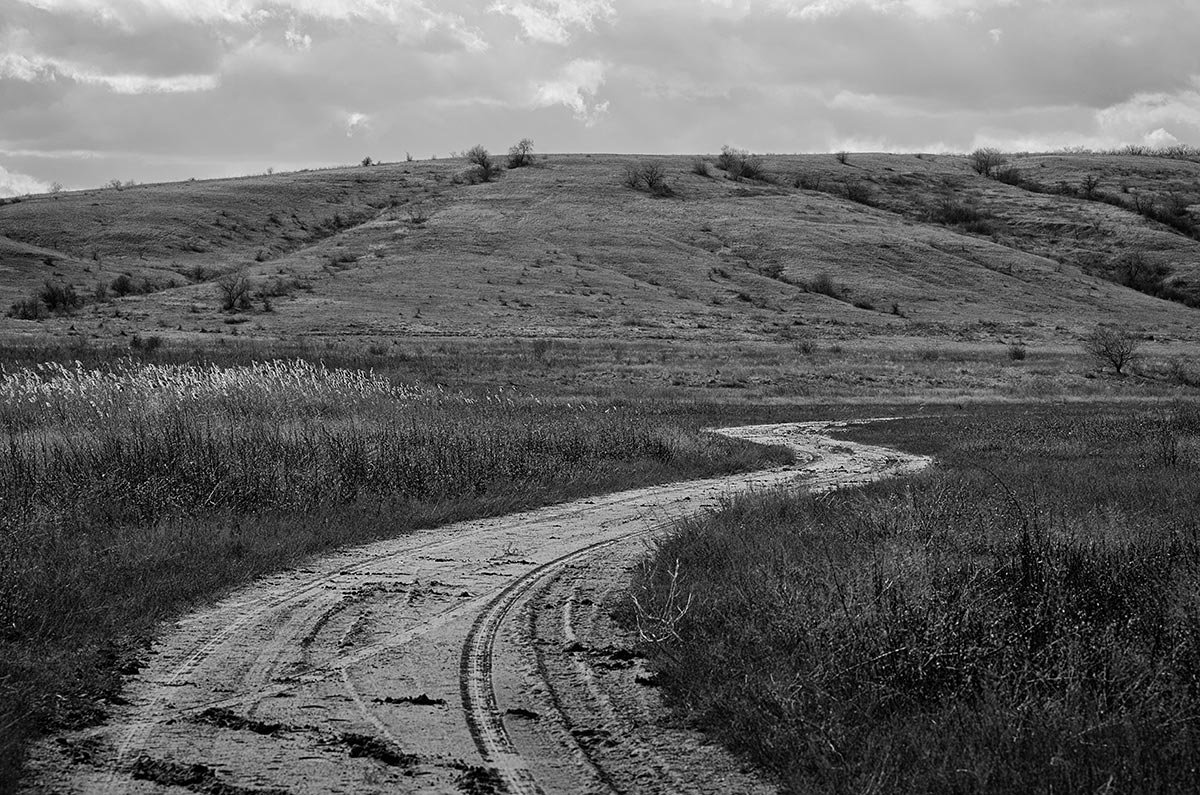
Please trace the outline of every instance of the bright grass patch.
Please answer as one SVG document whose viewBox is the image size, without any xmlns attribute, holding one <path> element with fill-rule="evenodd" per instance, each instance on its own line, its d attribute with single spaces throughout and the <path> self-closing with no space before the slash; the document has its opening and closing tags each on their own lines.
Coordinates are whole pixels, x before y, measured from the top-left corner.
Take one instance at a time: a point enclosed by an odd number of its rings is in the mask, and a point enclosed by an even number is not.
<svg viewBox="0 0 1200 795">
<path fill-rule="evenodd" d="M 680 524 L 634 585 L 643 616 L 675 617 L 670 626 L 653 625 L 647 650 L 677 711 L 776 776 L 788 792 L 1196 792 L 1200 741 L 1200 411 L 1182 404 L 1173 409 L 1053 407 L 966 412 L 855 430 L 854 438 L 938 453 L 941 463 L 928 473 L 817 497 L 779 492 L 736 499 L 712 515 Z"/>
<path fill-rule="evenodd" d="M 411 529 L 517 510 L 598 492 L 761 466 L 783 455 L 701 432 L 697 421 L 678 412 L 588 401 L 550 403 L 504 391 L 472 396 L 399 384 L 371 372 L 317 366 L 301 361 L 257 363 L 239 367 L 160 365 L 123 361 L 97 367 L 51 364 L 0 372 L 0 791 L 16 781 L 22 743 L 47 727 L 95 722 L 157 621 L 263 572 L 296 564 L 306 555 Z"/>
</svg>

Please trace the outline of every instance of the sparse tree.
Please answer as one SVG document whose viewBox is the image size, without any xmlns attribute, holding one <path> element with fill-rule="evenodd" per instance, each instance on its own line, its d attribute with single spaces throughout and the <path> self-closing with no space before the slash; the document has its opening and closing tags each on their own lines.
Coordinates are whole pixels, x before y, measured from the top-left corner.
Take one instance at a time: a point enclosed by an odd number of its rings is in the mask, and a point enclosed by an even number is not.
<svg viewBox="0 0 1200 795">
<path fill-rule="evenodd" d="M 374 162 L 370 156 L 365 156 L 361 162 L 361 166 L 366 167 L 372 166 Z"/>
<path fill-rule="evenodd" d="M 478 167 L 482 181 L 489 182 L 498 173 L 499 169 L 497 165 L 486 148 L 477 144 L 463 154 L 468 162 Z"/>
<path fill-rule="evenodd" d="M 215 283 L 218 296 L 223 311 L 231 312 L 236 310 L 249 308 L 251 301 L 252 285 L 247 275 L 241 272 L 233 272 L 221 276 Z"/>
<path fill-rule="evenodd" d="M 533 154 L 534 145 L 532 140 L 528 138 L 523 138 L 516 144 L 509 149 L 507 165 L 510 169 L 528 166 L 533 164 Z"/>
<path fill-rule="evenodd" d="M 1103 367 L 1107 365 L 1112 367 L 1118 375 L 1123 374 L 1123 369 L 1136 358 L 1141 340 L 1129 329 L 1119 326 L 1106 326 L 1100 325 L 1081 340 L 1084 350 Z"/>
<path fill-rule="evenodd" d="M 986 177 L 992 177 L 996 170 L 1007 162 L 1003 154 L 995 148 L 978 148 L 971 155 L 971 167 L 979 174 Z"/>
</svg>

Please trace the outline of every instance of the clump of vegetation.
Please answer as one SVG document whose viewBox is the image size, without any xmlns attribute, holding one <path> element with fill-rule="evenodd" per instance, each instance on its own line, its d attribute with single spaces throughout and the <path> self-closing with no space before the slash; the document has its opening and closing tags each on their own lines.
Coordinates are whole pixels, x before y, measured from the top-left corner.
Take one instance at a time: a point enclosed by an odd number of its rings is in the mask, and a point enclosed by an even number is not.
<svg viewBox="0 0 1200 795">
<path fill-rule="evenodd" d="M 1094 409 L 986 410 L 862 428 L 853 437 L 938 454 L 939 466 L 926 474 L 819 496 L 780 492 L 736 498 L 711 515 L 679 523 L 637 577 L 629 621 L 644 628 L 645 649 L 670 702 L 681 716 L 772 773 L 788 792 L 1190 792 L 1200 760 L 1200 534 L 1194 500 L 1200 485 L 1200 412 L 1184 404 L 1169 412 Z"/>
<path fill-rule="evenodd" d="M 237 367 L 151 365 L 125 360 L 97 368 L 48 364 L 0 372 L 0 727 L 0 790 L 13 790 L 20 745 L 45 727 L 95 719 L 96 703 L 119 688 L 118 669 L 138 636 L 175 611 L 239 582 L 334 547 L 457 520 L 504 513 L 607 490 L 742 469 L 781 459 L 779 453 L 702 433 L 699 420 L 675 412 L 625 405 L 535 400 L 504 391 L 465 395 L 401 384 L 371 372 L 276 361 Z M 142 353 L 156 345 L 153 337 L 141 337 Z"/>
<path fill-rule="evenodd" d="M 846 198 L 854 202 L 870 206 L 873 202 L 871 192 L 866 183 L 858 180 L 846 182 L 844 187 Z"/>
<path fill-rule="evenodd" d="M 691 166 L 692 173 L 702 177 L 711 177 L 711 174 L 709 170 L 709 162 L 704 158 L 698 157 L 693 159 Z"/>
<path fill-rule="evenodd" d="M 28 320 L 40 320 L 52 314 L 69 314 L 84 304 L 83 297 L 76 292 L 73 285 L 50 281 L 46 281 L 36 295 L 13 302 L 7 314 L 11 317 Z"/>
<path fill-rule="evenodd" d="M 745 150 L 738 149 L 725 145 L 716 159 L 716 166 L 727 173 L 730 179 L 770 182 L 770 177 L 760 157 Z"/>
<path fill-rule="evenodd" d="M 232 272 L 223 275 L 215 281 L 215 286 L 221 310 L 227 312 L 233 312 L 250 308 L 253 285 L 249 277 L 243 272 Z"/>
<path fill-rule="evenodd" d="M 666 180 L 666 168 L 662 163 L 651 161 L 646 161 L 639 164 L 627 166 L 624 174 L 623 183 L 626 187 L 636 190 L 644 191 L 656 196 L 663 197 L 672 196 L 673 192 Z"/>
<path fill-rule="evenodd" d="M 534 144 L 532 140 L 528 138 L 523 138 L 509 149 L 507 163 L 508 169 L 514 169 L 533 165 L 534 161 L 533 152 L 534 148 Z"/>
<path fill-rule="evenodd" d="M 1007 163 L 1007 158 L 996 148 L 978 148 L 970 156 L 970 164 L 972 169 L 982 176 L 992 178 L 1000 167 Z"/>
<path fill-rule="evenodd" d="M 465 160 L 475 167 L 475 172 L 482 182 L 491 182 L 500 172 L 499 164 L 495 162 L 486 148 L 477 144 L 464 153 Z"/>
<path fill-rule="evenodd" d="M 1085 352 L 1091 356 L 1100 367 L 1111 366 L 1118 375 L 1122 375 L 1124 369 L 1136 359 L 1141 345 L 1141 340 L 1139 336 L 1125 327 L 1108 325 L 1102 325 L 1097 327 L 1082 338 L 1081 344 Z"/>
<path fill-rule="evenodd" d="M 835 299 L 840 300 L 844 300 L 844 291 L 842 287 L 836 283 L 831 275 L 825 271 L 821 271 L 803 285 L 807 291 L 822 294 Z"/>
</svg>

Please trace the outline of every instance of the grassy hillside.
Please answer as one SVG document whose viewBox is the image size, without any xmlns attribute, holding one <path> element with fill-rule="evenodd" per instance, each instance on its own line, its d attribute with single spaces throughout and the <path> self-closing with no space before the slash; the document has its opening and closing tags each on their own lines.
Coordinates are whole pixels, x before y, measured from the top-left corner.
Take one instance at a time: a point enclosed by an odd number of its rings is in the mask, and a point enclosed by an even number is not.
<svg viewBox="0 0 1200 795">
<path fill-rule="evenodd" d="M 843 163 L 831 155 L 762 158 L 768 180 L 732 179 L 708 157 L 702 173 L 693 157 L 650 158 L 664 165 L 670 197 L 626 187 L 625 170 L 647 159 L 631 156 L 553 155 L 480 184 L 463 160 L 429 161 L 39 196 L 0 207 L 0 304 L 5 307 L 53 284 L 71 285 L 82 306 L 65 315 L 36 320 L 0 318 L 0 336 L 9 341 L 69 340 L 92 346 L 127 346 L 134 334 L 157 336 L 168 347 L 206 348 L 250 339 L 270 345 L 304 343 L 412 357 L 434 342 L 460 352 L 530 340 L 583 341 L 585 361 L 606 344 L 631 345 L 701 362 L 699 376 L 677 362 L 662 385 L 701 390 L 723 380 L 715 361 L 805 360 L 787 369 L 796 384 L 817 367 L 811 355 L 832 351 L 838 365 L 855 356 L 883 367 L 880 377 L 929 357 L 995 360 L 1017 343 L 1040 357 L 1075 357 L 1079 336 L 1100 322 L 1121 322 L 1143 336 L 1147 352 L 1159 357 L 1194 355 L 1196 310 L 1119 284 L 1130 256 L 1185 298 L 1199 281 L 1200 241 L 1133 208 L 1138 195 L 1184 208 L 1200 195 L 1200 165 L 1186 161 L 1134 156 L 1054 155 L 1013 158 L 1020 179 L 996 180 L 974 172 L 969 157 L 853 154 Z M 216 280 L 241 271 L 250 277 L 251 301 L 239 311 L 221 311 Z M 605 377 L 616 381 L 614 356 L 604 355 Z M 774 379 L 762 393 L 796 391 Z M 1098 181 L 1086 197 L 1081 186 L 1089 175 Z"/>
</svg>

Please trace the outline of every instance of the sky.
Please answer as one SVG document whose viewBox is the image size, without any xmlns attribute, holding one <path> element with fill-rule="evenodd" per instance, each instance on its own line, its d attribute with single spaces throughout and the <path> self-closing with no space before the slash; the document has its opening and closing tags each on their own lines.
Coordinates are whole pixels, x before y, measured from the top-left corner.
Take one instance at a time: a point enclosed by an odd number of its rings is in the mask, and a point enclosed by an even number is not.
<svg viewBox="0 0 1200 795">
<path fill-rule="evenodd" d="M 521 138 L 532 138 L 537 152 L 704 153 L 729 145 L 757 152 L 889 151 L 966 152 L 985 145 L 1018 151 L 1200 143 L 1200 0 L 0 0 L 0 196 L 101 185 L 114 179 L 153 182 L 355 163 L 367 156 L 386 161 L 447 155 L 479 144 L 500 153 Z"/>
</svg>

